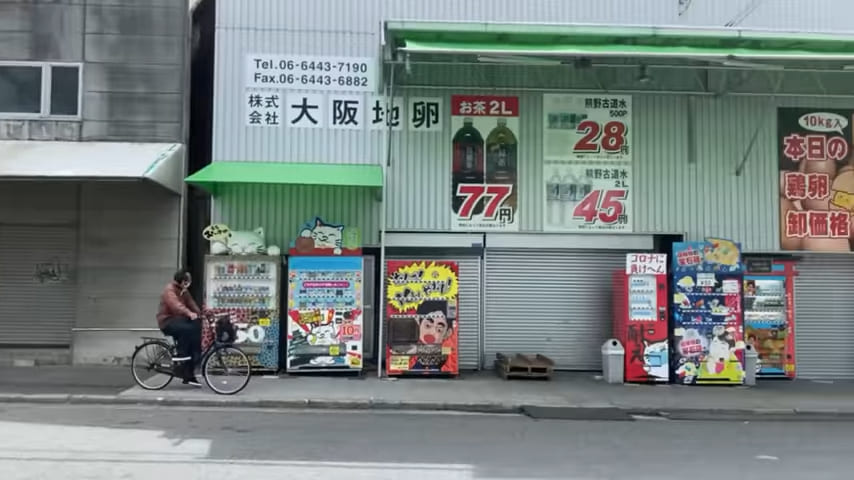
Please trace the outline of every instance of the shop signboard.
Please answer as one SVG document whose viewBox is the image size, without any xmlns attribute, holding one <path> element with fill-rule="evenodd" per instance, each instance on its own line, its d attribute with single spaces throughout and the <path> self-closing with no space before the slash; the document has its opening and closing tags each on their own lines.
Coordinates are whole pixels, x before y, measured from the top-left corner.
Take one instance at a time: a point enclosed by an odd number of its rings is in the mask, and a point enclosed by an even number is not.
<svg viewBox="0 0 854 480">
<path fill-rule="evenodd" d="M 386 314 L 388 329 L 386 340 L 386 366 L 388 375 L 420 374 L 425 375 L 456 375 L 458 370 L 459 270 L 457 262 L 445 261 L 387 261 L 386 266 Z"/>
<path fill-rule="evenodd" d="M 518 196 L 518 165 L 519 97 L 484 95 L 452 95 L 451 100 L 452 162 L 451 221 L 452 231 L 519 231 L 517 202 Z"/>
<path fill-rule="evenodd" d="M 544 124 L 543 150 L 544 154 L 543 181 L 545 189 L 543 230 L 551 232 L 629 232 L 633 231 L 632 194 L 632 137 L 631 132 L 632 100 L 630 96 L 608 96 L 561 94 L 545 94 L 543 106 Z"/>
<path fill-rule="evenodd" d="M 854 109 L 778 108 L 779 177 L 780 181 L 780 250 L 823 251 L 852 251 L 852 213 L 854 209 L 854 154 L 851 123 L 854 118 Z"/>
</svg>

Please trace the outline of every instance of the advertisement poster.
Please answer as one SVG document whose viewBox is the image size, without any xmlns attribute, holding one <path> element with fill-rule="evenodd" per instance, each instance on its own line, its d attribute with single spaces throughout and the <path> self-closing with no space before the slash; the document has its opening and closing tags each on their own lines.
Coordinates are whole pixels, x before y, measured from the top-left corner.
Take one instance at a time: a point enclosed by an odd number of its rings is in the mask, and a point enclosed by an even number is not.
<svg viewBox="0 0 854 480">
<path fill-rule="evenodd" d="M 452 160 L 452 231 L 519 231 L 517 202 L 518 196 L 518 166 L 519 104 L 518 97 L 471 95 L 452 95 L 451 100 Z"/>
<path fill-rule="evenodd" d="M 544 202 L 544 230 L 554 232 L 631 232 L 633 228 L 632 205 L 632 150 L 631 123 L 632 101 L 631 96 L 607 96 L 564 94 L 547 94 L 543 96 L 544 125 L 543 150 L 544 154 L 543 179 L 545 189 Z"/>
<path fill-rule="evenodd" d="M 458 327 L 459 313 L 458 285 L 459 271 L 457 262 L 443 261 L 387 261 L 386 313 L 388 332 L 386 338 L 386 367 L 388 375 L 423 374 L 458 375 Z"/>
<path fill-rule="evenodd" d="M 354 256 L 344 257 L 305 257 L 295 256 L 288 259 L 288 318 L 287 341 L 287 367 L 288 371 L 303 370 L 318 370 L 361 369 L 363 364 L 362 347 L 363 316 L 362 311 L 362 258 Z"/>
<path fill-rule="evenodd" d="M 854 110 L 790 108 L 778 108 L 778 134 L 780 185 L 780 250 L 822 251 L 852 251 L 852 236 L 851 215 L 854 210 L 854 161 L 852 153 L 852 121 Z"/>
<path fill-rule="evenodd" d="M 741 290 L 743 267 L 741 259 L 740 244 L 728 240 L 709 238 L 702 242 L 673 243 L 673 296 L 672 305 L 673 329 L 671 337 L 673 344 L 672 367 L 677 382 L 687 384 L 721 383 L 726 384 L 741 384 L 744 378 L 744 350 Z"/>
</svg>

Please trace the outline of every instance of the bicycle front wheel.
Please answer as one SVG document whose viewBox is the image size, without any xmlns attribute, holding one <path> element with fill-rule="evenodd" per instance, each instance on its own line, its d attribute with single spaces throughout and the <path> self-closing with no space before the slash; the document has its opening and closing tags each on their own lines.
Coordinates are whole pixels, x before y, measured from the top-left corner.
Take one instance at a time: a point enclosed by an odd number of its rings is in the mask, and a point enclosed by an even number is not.
<svg viewBox="0 0 854 480">
<path fill-rule="evenodd" d="M 250 381 L 251 365 L 248 356 L 238 347 L 231 345 L 218 345 L 205 358 L 202 367 L 203 378 L 210 389 L 220 395 L 235 395 L 244 389 Z"/>
<path fill-rule="evenodd" d="M 136 348 L 133 354 L 131 361 L 132 374 L 135 381 L 140 387 L 146 390 L 160 390 L 166 387 L 173 379 L 172 366 L 172 357 L 170 349 L 166 343 L 158 341 L 148 341 Z"/>
</svg>

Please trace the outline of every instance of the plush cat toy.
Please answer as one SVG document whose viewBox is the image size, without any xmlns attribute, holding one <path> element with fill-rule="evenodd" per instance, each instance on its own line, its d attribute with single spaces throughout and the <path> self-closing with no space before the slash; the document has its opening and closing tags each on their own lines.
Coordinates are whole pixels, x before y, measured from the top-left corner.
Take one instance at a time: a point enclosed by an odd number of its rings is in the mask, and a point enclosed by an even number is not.
<svg viewBox="0 0 854 480">
<path fill-rule="evenodd" d="M 265 236 L 264 229 L 260 227 L 252 231 L 231 231 L 227 225 L 221 224 L 214 224 L 207 227 L 203 232 L 203 237 L 210 242 L 211 246 L 210 250 L 212 255 L 249 255 L 266 254 L 270 256 L 277 256 L 281 254 L 280 248 L 274 245 L 265 246 Z"/>
</svg>

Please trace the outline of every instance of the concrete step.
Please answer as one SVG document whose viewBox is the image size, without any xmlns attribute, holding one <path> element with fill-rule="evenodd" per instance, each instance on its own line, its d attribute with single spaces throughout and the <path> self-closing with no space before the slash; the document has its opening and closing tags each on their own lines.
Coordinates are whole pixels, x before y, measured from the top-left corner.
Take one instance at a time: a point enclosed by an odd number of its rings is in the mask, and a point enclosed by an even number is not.
<svg viewBox="0 0 854 480">
<path fill-rule="evenodd" d="M 11 366 L 20 367 L 28 367 L 52 365 L 71 365 L 71 353 L 70 349 L 60 349 L 18 348 L 0 348 L 0 367 L 7 367 Z"/>
</svg>

